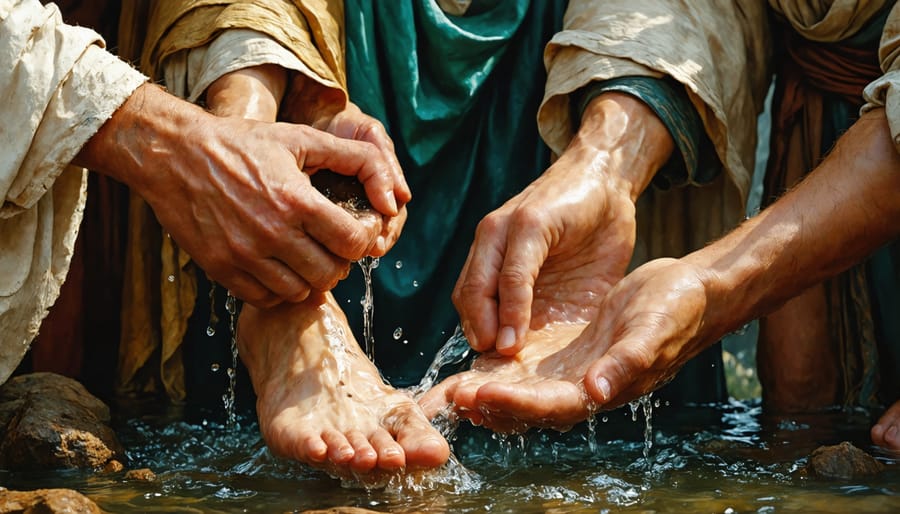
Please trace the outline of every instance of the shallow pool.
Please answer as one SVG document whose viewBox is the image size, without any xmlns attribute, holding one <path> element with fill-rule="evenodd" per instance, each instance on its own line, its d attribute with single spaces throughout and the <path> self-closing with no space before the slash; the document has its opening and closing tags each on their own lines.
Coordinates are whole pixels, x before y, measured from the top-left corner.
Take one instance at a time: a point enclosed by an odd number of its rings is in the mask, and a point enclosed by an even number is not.
<svg viewBox="0 0 900 514">
<path fill-rule="evenodd" d="M 125 415 L 116 425 L 128 453 L 127 468 L 151 468 L 157 475 L 156 482 L 125 481 L 123 473 L 91 474 L 81 472 L 33 473 L 0 472 L 0 483 L 13 490 L 63 486 L 81 491 L 109 512 L 286 512 L 338 506 L 356 506 L 384 512 L 646 512 L 900 512 L 900 456 L 878 451 L 868 441 L 869 414 L 859 411 L 790 418 L 766 418 L 754 402 L 681 408 L 661 405 L 652 410 L 652 448 L 644 445 L 644 414 L 638 411 L 634 422 L 629 408 L 599 415 L 593 426 L 580 426 L 566 434 L 534 432 L 525 437 L 497 437 L 464 424 L 457 430 L 454 445 L 458 460 L 436 472 L 410 478 L 390 480 L 386 487 L 372 490 L 341 482 L 298 464 L 273 459 L 266 451 L 250 415 L 240 416 L 237 427 L 228 428 L 199 412 L 190 413 L 170 407 L 137 417 Z M 846 482 L 832 482 L 806 477 L 802 471 L 809 453 L 820 444 L 833 444 L 845 440 L 851 441 L 886 464 L 886 471 L 877 477 Z"/>
</svg>

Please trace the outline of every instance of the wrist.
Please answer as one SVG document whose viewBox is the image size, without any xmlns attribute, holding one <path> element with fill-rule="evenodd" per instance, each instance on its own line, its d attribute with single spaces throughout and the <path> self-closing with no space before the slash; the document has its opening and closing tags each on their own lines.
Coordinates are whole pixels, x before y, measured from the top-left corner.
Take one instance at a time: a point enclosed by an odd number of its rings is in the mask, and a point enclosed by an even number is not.
<svg viewBox="0 0 900 514">
<path fill-rule="evenodd" d="M 608 156 L 608 164 L 604 168 L 615 188 L 634 202 L 648 186 L 656 173 L 670 158 L 675 148 L 673 139 L 667 128 L 648 105 L 631 95 L 610 90 L 599 95 L 589 102 L 584 110 L 580 127 L 566 152 L 583 153 Z"/>
<path fill-rule="evenodd" d="M 184 146 L 185 134 L 190 134 L 197 140 L 206 140 L 199 134 L 206 130 L 203 120 L 212 116 L 200 108 L 166 93 L 161 87 L 145 83 L 136 90 L 84 146 L 73 163 L 111 177 L 125 184 L 144 197 L 149 192 L 150 182 L 165 173 L 165 164 L 179 145 Z M 153 163 L 164 163 L 160 167 Z"/>
<path fill-rule="evenodd" d="M 225 74 L 210 85 L 206 92 L 206 104 L 212 113 L 218 116 L 232 116 L 271 122 L 276 120 L 280 104 L 285 92 L 287 81 L 287 71 L 277 64 L 266 64 L 247 68 Z"/>
</svg>

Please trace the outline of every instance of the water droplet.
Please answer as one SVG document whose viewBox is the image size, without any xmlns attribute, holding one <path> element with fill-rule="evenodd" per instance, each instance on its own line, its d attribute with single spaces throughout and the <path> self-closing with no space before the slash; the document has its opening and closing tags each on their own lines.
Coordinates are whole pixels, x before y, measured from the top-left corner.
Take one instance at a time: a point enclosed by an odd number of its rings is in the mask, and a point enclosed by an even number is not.
<svg viewBox="0 0 900 514">
<path fill-rule="evenodd" d="M 659 398 L 656 398 L 654 402 L 654 407 L 659 408 L 661 403 Z"/>
<path fill-rule="evenodd" d="M 420 287 L 418 281 L 414 280 L 413 280 L 412 284 L 414 288 Z"/>
<path fill-rule="evenodd" d="M 170 274 L 170 275 L 167 276 L 167 281 L 171 283 L 173 283 L 175 280 L 175 276 Z"/>
<path fill-rule="evenodd" d="M 213 363 L 210 367 L 211 371 L 216 372 L 220 369 L 220 365 L 217 363 Z"/>
<path fill-rule="evenodd" d="M 394 330 L 393 335 L 394 340 L 398 340 L 402 337 L 403 333 L 402 327 L 398 327 Z"/>
<path fill-rule="evenodd" d="M 378 266 L 380 265 L 380 258 L 376 257 L 374 258 L 373 258 L 371 262 L 370 269 L 374 269 L 379 267 Z"/>
<path fill-rule="evenodd" d="M 608 422 L 608 418 L 607 416 L 603 416 L 601 419 L 601 420 L 603 423 L 607 423 Z"/>
<path fill-rule="evenodd" d="M 401 260 L 397 260 L 395 263 L 395 268 L 397 269 L 401 269 L 403 265 L 402 261 Z"/>
<path fill-rule="evenodd" d="M 215 335 L 216 331 L 214 327 L 212 326 L 208 326 L 206 332 L 207 336 L 209 336 L 211 337 Z"/>
<path fill-rule="evenodd" d="M 403 345 L 404 343 L 404 345 L 408 344 L 408 340 L 406 339 L 405 338 L 402 342 Z"/>
</svg>

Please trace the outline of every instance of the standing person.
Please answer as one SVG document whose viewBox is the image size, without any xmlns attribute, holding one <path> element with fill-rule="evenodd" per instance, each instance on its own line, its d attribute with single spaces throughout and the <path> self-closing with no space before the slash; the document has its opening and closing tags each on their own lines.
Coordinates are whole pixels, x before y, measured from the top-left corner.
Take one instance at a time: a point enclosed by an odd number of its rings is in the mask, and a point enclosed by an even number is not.
<svg viewBox="0 0 900 514">
<path fill-rule="evenodd" d="M 217 118 L 146 83 L 146 77 L 103 49 L 103 40 L 92 30 L 64 24 L 58 9 L 32 0 L 0 1 L 0 47 L 5 48 L 1 88 L 8 99 L 5 119 L 22 121 L 4 126 L 3 133 L 9 144 L 0 175 L 2 179 L 3 300 L 0 305 L 3 334 L 0 356 L 0 381 L 5 381 L 22 359 L 65 280 L 85 202 L 86 167 L 121 181 L 146 198 L 173 238 L 196 255 L 199 262 L 242 297 L 292 299 L 309 294 L 301 282 L 311 269 L 289 265 L 275 278 L 263 261 L 268 258 L 291 260 L 321 244 L 354 259 L 368 253 L 382 229 L 380 222 L 367 226 L 335 206 L 312 188 L 307 174 L 326 167 L 360 178 L 367 184 L 369 196 L 387 210 L 386 198 L 403 186 L 390 163 L 383 160 L 372 145 L 344 140 L 314 129 Z M 307 236 L 307 246 L 290 244 L 273 247 L 267 239 L 266 230 L 304 232 L 304 222 L 318 227 Z M 243 247 L 200 252 L 207 238 L 241 239 Z M 217 198 L 224 191 L 251 200 L 248 207 L 231 197 Z M 265 229 L 251 220 L 265 220 Z M 214 177 L 219 190 L 210 189 Z M 347 241 L 358 241 L 357 249 Z"/>
<path fill-rule="evenodd" d="M 554 209 L 577 208 L 589 221 L 578 225 L 579 235 L 591 234 L 586 254 L 566 262 L 604 270 L 600 280 L 571 280 L 573 302 L 541 304 L 543 320 L 591 314 L 603 292 L 624 275 L 635 246 L 635 201 L 654 180 L 660 190 L 673 183 L 711 184 L 709 188 L 686 188 L 661 195 L 669 209 L 683 208 L 687 198 L 705 198 L 713 203 L 692 208 L 690 219 L 702 218 L 711 236 L 737 220 L 752 161 L 752 130 L 749 143 L 733 133 L 716 132 L 717 148 L 703 138 L 704 119 L 689 106 L 712 97 L 709 121 L 717 126 L 756 109 L 763 96 L 724 70 L 712 71 L 696 82 L 705 88 L 699 100 L 652 68 L 624 60 L 614 67 L 590 51 L 598 67 L 579 77 L 580 84 L 565 83 L 563 69 L 578 69 L 578 57 L 568 54 L 546 94 L 561 100 L 548 118 L 558 127 L 579 126 L 580 137 L 567 147 L 575 131 L 556 133 L 552 147 L 562 155 L 549 171 L 550 153 L 533 125 L 547 80 L 538 55 L 561 26 L 566 2 L 439 2 L 409 0 L 399 3 L 348 1 L 344 28 L 335 3 L 319 14 L 307 2 L 280 3 L 253 17 L 248 13 L 262 3 L 204 6 L 191 1 L 169 4 L 175 14 L 155 18 L 145 53 L 154 77 L 164 76 L 168 86 L 219 111 L 213 84 L 231 68 L 274 63 L 290 72 L 283 98 L 276 87 L 269 96 L 283 118 L 324 127 L 364 126 L 348 133 L 377 139 L 384 152 L 397 155 L 416 197 L 402 237 L 373 274 L 376 366 L 396 387 L 416 384 L 459 320 L 449 298 L 473 237 L 484 216 L 521 191 L 567 185 L 579 195 L 555 196 Z M 237 338 L 257 394 L 257 411 L 266 442 L 278 453 L 343 473 L 395 468 L 401 463 L 395 442 L 420 465 L 432 466 L 446 458 L 446 449 L 419 420 L 422 414 L 390 390 L 376 385 L 378 372 L 361 357 L 356 339 L 360 340 L 362 281 L 356 277 L 315 301 L 272 309 L 243 308 Z M 163 283 L 163 300 L 176 308 L 163 325 L 168 394 L 191 394 L 190 374 L 179 368 L 182 354 L 205 337 L 208 317 L 201 276 L 185 278 L 186 262 L 164 248 L 163 258 L 175 276 L 174 285 Z M 674 401 L 714 401 L 724 399 L 724 379 L 716 348 L 670 392 Z M 643 230 L 638 260 L 650 252 L 682 252 L 706 240 L 688 229 L 684 219 L 670 219 L 679 226 L 678 237 L 663 238 L 670 223 L 649 225 Z M 746 62 L 754 50 L 765 56 L 765 47 L 734 44 L 708 57 Z M 718 29 L 752 31 L 762 14 L 749 3 L 750 20 L 732 16 Z M 363 387 L 345 381 L 334 353 L 350 353 L 350 365 Z M 340 44 L 330 35 L 346 33 L 349 105 L 343 85 Z M 421 438 L 394 428 L 396 418 L 420 428 Z M 727 177 L 708 165 L 725 155 L 730 165 Z M 491 342 L 466 329 L 479 349 Z M 363 121 L 360 110 L 382 122 Z M 642 239 L 652 233 L 659 247 Z M 210 365 L 196 366 L 208 378 Z M 135 301 L 147 311 L 153 302 Z M 141 339 L 132 339 L 135 349 L 143 348 Z"/>
<path fill-rule="evenodd" d="M 889 405 L 897 400 L 892 370 L 896 367 L 898 354 L 892 313 L 896 283 L 882 278 L 892 275 L 891 249 L 882 249 L 864 265 L 830 285 L 814 284 L 812 288 L 791 290 L 802 294 L 776 311 L 764 306 L 759 307 L 766 315 L 760 346 L 760 368 L 766 407 L 775 411 L 816 409 L 835 404 L 871 406 Z M 813 167 L 820 155 L 855 118 L 862 101 L 863 86 L 873 79 L 867 98 L 875 105 L 890 104 L 897 9 L 894 2 L 770 2 L 770 8 L 780 21 L 772 29 L 790 48 L 777 73 L 776 116 L 772 165 L 767 179 L 770 192 L 791 182 Z M 515 418 L 525 425 L 556 417 L 578 419 L 586 415 L 586 404 L 574 394 L 583 377 L 576 367 L 550 378 L 542 373 L 534 376 L 534 363 L 547 355 L 538 349 L 526 358 L 532 363 L 513 370 L 515 363 L 498 360 L 483 363 L 488 373 L 456 378 L 434 393 L 430 401 L 454 400 L 470 412 L 491 408 L 499 426 Z M 604 359 L 604 372 L 614 374 L 620 382 L 630 369 L 653 369 L 659 359 L 683 364 L 688 356 L 656 344 L 652 347 L 620 345 L 631 350 L 626 359 L 620 352 Z M 611 385 L 595 367 L 585 382 L 594 399 L 604 405 L 622 389 Z M 497 369 L 535 382 L 535 389 L 513 391 L 497 383 Z M 545 386 L 565 395 L 570 401 L 535 403 L 535 399 L 549 393 Z M 588 336 L 583 334 L 563 353 L 594 352 L 585 348 Z M 881 445 L 887 442 L 879 435 L 888 424 L 880 422 L 872 437 Z M 881 71 L 872 61 L 880 38 Z M 551 224 L 550 228 L 571 224 L 571 214 Z M 676 19 L 690 20 L 690 9 L 672 13 Z M 656 381 L 671 377 L 671 373 L 648 372 Z M 595 31 L 603 35 L 610 30 L 602 19 Z M 643 392 L 660 384 L 639 380 Z M 891 408 L 884 418 L 896 418 L 896 408 Z M 693 38 L 693 31 L 682 31 L 680 37 Z M 690 333 L 697 327 L 681 326 Z"/>
</svg>

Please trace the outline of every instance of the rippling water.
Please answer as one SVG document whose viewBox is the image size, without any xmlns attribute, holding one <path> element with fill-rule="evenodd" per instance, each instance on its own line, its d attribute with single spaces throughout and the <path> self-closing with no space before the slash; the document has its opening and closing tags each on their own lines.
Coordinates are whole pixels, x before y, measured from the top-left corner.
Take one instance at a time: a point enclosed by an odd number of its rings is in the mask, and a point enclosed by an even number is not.
<svg viewBox="0 0 900 514">
<path fill-rule="evenodd" d="M 354 506 L 389 512 L 779 512 L 900 512 L 900 460 L 871 446 L 868 439 L 869 416 L 862 412 L 840 412 L 796 418 L 767 418 L 755 404 L 735 403 L 727 405 L 685 408 L 661 406 L 653 411 L 653 447 L 644 459 L 643 418 L 633 423 L 629 409 L 599 415 L 593 431 L 583 425 L 566 434 L 536 432 L 524 437 L 497 437 L 464 424 L 455 434 L 454 449 L 458 459 L 437 472 L 389 482 L 386 487 L 372 490 L 341 483 L 318 471 L 271 457 L 261 442 L 253 418 L 244 414 L 234 428 L 175 410 L 121 420 L 117 429 L 128 450 L 128 468 L 150 468 L 158 475 L 155 482 L 125 481 L 123 473 L 97 474 L 70 472 L 32 474 L 0 472 L 0 483 L 14 490 L 64 486 L 81 491 L 109 512 L 285 512 L 337 506 Z M 833 444 L 846 439 L 873 454 L 888 467 L 879 477 L 844 482 L 831 482 L 805 477 L 802 471 L 807 455 L 820 444 Z"/>
</svg>

